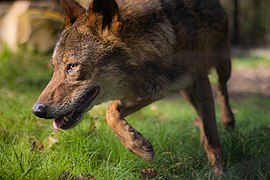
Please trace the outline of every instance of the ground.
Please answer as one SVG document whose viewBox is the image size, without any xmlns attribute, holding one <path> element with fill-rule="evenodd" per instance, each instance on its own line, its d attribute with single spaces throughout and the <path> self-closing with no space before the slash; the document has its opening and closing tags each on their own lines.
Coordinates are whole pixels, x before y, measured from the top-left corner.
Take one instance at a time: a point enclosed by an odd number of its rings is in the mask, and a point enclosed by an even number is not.
<svg viewBox="0 0 270 180">
<path fill-rule="evenodd" d="M 95 108 L 85 115 L 84 120 L 76 127 L 68 131 L 53 131 L 52 122 L 35 117 L 31 112 L 31 107 L 49 80 L 53 69 L 48 63 L 51 55 L 40 54 L 23 51 L 16 55 L 3 51 L 0 55 L 0 155 L 0 179 L 78 179 L 82 178 L 89 179 L 139 179 L 156 175 L 155 179 L 209 179 L 213 178 L 202 146 L 199 142 L 199 132 L 192 122 L 196 115 L 189 104 L 178 96 L 157 102 L 128 117 L 128 121 L 146 137 L 152 142 L 155 150 L 155 157 L 153 163 L 148 163 L 141 160 L 124 148 L 113 133 L 108 127 L 105 120 L 105 111 L 109 104 L 104 104 Z M 233 60 L 233 69 L 232 76 L 229 82 L 229 89 L 231 97 L 231 103 L 236 119 L 236 128 L 232 131 L 228 131 L 223 128 L 220 122 L 219 106 L 216 105 L 218 128 L 222 146 L 226 171 L 223 179 L 270 179 L 270 140 L 270 112 L 269 89 L 270 75 L 270 58 L 264 58 L 235 56 Z M 212 76 L 210 81 L 216 81 L 216 77 Z"/>
<path fill-rule="evenodd" d="M 270 95 L 270 48 L 256 48 L 250 49 L 240 48 L 232 47 L 233 64 L 233 68 L 232 72 L 231 77 L 228 84 L 230 94 L 235 97 L 240 96 L 247 95 L 245 96 L 252 95 L 266 96 L 269 97 Z"/>
<path fill-rule="evenodd" d="M 249 67 L 243 67 L 245 68 L 241 68 L 233 70 L 231 77 L 228 84 L 230 94 L 235 97 L 243 95 L 249 95 L 251 94 L 265 96 L 270 96 L 270 68 L 266 67 L 257 67 L 253 68 Z"/>
</svg>

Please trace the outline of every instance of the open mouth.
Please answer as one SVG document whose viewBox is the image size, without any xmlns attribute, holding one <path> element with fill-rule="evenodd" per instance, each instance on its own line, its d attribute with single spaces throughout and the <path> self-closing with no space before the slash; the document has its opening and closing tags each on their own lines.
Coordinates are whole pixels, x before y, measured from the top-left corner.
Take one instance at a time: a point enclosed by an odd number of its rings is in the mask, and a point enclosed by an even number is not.
<svg viewBox="0 0 270 180">
<path fill-rule="evenodd" d="M 81 99 L 81 100 L 79 104 L 75 109 L 63 116 L 58 118 L 54 119 L 53 124 L 53 128 L 57 130 L 62 129 L 64 130 L 72 128 L 78 124 L 81 120 L 83 116 L 83 115 L 90 106 L 92 102 L 98 94 L 99 92 L 99 88 L 97 87 L 93 88 Z"/>
</svg>

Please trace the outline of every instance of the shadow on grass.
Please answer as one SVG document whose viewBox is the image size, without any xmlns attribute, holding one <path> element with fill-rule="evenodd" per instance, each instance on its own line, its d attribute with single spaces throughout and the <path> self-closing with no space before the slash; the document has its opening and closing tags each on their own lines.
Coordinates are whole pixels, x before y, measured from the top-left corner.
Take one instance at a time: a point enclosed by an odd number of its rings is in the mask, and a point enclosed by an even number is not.
<svg viewBox="0 0 270 180">
<path fill-rule="evenodd" d="M 220 134 L 222 140 L 223 154 L 225 166 L 225 173 L 222 179 L 270 179 L 270 173 L 269 168 L 270 166 L 270 156 L 269 152 L 270 146 L 269 139 L 270 135 L 270 131 L 267 132 L 249 131 L 245 133 L 241 133 L 236 129 L 230 132 L 224 132 Z M 171 140 L 166 142 L 165 147 L 155 147 L 158 151 L 155 164 L 159 169 L 159 176 L 164 178 L 175 179 L 211 179 L 215 177 L 210 171 L 211 167 L 209 165 L 203 150 L 203 146 L 199 145 L 199 133 L 196 139 L 186 139 L 189 147 L 185 147 L 178 145 L 179 142 L 175 141 L 175 137 Z M 193 147 L 189 145 L 193 143 Z M 177 134 L 173 135 L 177 137 Z M 180 135 L 178 139 L 181 139 Z"/>
<path fill-rule="evenodd" d="M 222 138 L 224 157 L 225 159 L 227 172 L 225 177 L 233 178 L 246 179 L 270 179 L 270 173 L 269 169 L 270 165 L 270 155 L 269 151 L 270 145 L 269 140 L 270 134 L 270 130 L 258 130 L 248 131 L 244 133 L 239 131 L 237 129 L 227 134 L 222 134 L 225 136 Z"/>
<path fill-rule="evenodd" d="M 257 96 L 242 97 L 232 100 L 236 118 L 236 126 L 234 130 L 225 130 L 219 123 L 219 128 L 221 143 L 223 147 L 223 152 L 226 172 L 225 172 L 224 179 L 270 179 L 270 139 L 270 113 L 268 109 L 270 106 L 270 101 L 265 101 L 265 97 Z M 156 155 L 154 163 L 159 171 L 159 178 L 180 179 L 210 179 L 215 177 L 209 172 L 210 168 L 203 150 L 203 146 L 199 144 L 199 132 L 192 124 L 192 117 L 185 116 L 183 121 L 180 120 L 183 114 L 179 113 L 178 117 L 174 115 L 171 111 L 163 110 L 167 106 L 165 103 L 170 103 L 174 99 L 169 100 L 167 99 L 160 104 L 164 113 L 161 115 L 166 117 L 171 120 L 162 120 L 158 122 L 152 122 L 151 125 L 143 125 L 151 128 L 146 132 L 154 132 L 149 134 L 157 139 L 154 143 L 156 151 Z M 171 109 L 176 109 L 181 107 L 184 104 L 179 100 L 180 107 L 173 102 Z M 158 124 L 160 128 L 156 128 L 154 124 Z M 218 121 L 220 119 L 218 115 Z"/>
</svg>

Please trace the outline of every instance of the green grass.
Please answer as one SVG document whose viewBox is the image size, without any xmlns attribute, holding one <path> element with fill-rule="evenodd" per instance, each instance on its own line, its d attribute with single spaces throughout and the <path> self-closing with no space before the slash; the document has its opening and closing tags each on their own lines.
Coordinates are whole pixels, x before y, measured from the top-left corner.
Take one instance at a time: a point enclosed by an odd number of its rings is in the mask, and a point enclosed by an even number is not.
<svg viewBox="0 0 270 180">
<path fill-rule="evenodd" d="M 124 148 L 113 133 L 107 126 L 105 122 L 105 112 L 107 104 L 96 107 L 87 114 L 81 124 L 72 130 L 55 132 L 52 128 L 51 121 L 37 118 L 31 112 L 31 107 L 50 78 L 53 69 L 48 64 L 51 55 L 43 55 L 35 53 L 21 52 L 15 55 L 3 51 L 0 56 L 0 160 L 0 179 L 57 179 L 65 171 L 69 171 L 72 175 L 90 174 L 97 179 L 140 179 L 140 171 L 144 168 L 154 168 L 158 169 L 158 176 L 154 179 L 212 179 L 213 175 L 209 172 L 209 166 L 202 146 L 199 142 L 199 130 L 192 125 L 195 114 L 189 104 L 177 97 L 157 102 L 128 117 L 128 121 L 146 137 L 151 141 L 155 149 L 155 160 L 151 163 L 147 163 L 141 160 Z M 224 179 L 270 179 L 270 173 L 270 126 L 270 100 L 264 97 L 251 96 L 232 99 L 232 105 L 234 109 L 237 122 L 236 127 L 233 131 L 225 131 L 219 123 L 219 113 L 217 113 L 218 124 L 225 162 L 226 171 Z M 38 149 L 33 146 L 34 142 L 43 144 L 44 148 Z M 58 139 L 57 143 L 50 145 L 49 137 Z"/>
<path fill-rule="evenodd" d="M 244 56 L 242 57 L 238 56 L 240 57 L 235 57 L 233 62 L 233 66 L 236 68 L 255 68 L 259 67 L 270 68 L 270 59 L 266 58 L 256 57 L 246 57 Z"/>
</svg>

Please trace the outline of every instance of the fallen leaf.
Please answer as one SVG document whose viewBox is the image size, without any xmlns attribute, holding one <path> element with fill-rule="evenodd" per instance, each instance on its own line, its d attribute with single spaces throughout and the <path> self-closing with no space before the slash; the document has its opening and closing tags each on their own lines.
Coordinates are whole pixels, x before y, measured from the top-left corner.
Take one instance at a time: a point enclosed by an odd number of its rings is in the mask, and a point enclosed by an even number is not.
<svg viewBox="0 0 270 180">
<path fill-rule="evenodd" d="M 76 180 L 94 180 L 94 176 L 89 175 L 91 174 L 87 174 L 85 175 L 79 175 Z"/>
<path fill-rule="evenodd" d="M 141 173 L 141 177 L 144 179 L 151 179 L 157 176 L 158 171 L 154 168 L 145 168 L 147 169 L 142 169 Z"/>
<path fill-rule="evenodd" d="M 33 136 L 31 139 L 32 142 L 31 147 L 30 151 L 31 149 L 31 151 L 35 150 L 39 150 L 40 151 L 44 150 L 44 146 L 42 142 L 36 139 L 37 138 Z"/>
<path fill-rule="evenodd" d="M 69 171 L 64 171 L 59 175 L 58 180 L 64 180 L 71 179 L 71 175 Z"/>
</svg>

